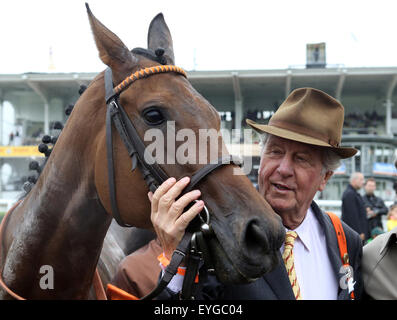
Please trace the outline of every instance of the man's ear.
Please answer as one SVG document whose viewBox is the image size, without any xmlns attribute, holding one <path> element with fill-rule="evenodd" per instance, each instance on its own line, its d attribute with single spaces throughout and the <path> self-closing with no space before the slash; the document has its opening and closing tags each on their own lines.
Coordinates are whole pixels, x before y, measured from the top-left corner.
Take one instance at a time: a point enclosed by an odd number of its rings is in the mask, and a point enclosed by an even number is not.
<svg viewBox="0 0 397 320">
<path fill-rule="evenodd" d="M 137 60 L 131 53 L 121 40 L 112 32 L 101 23 L 92 13 L 90 9 L 88 4 L 86 3 L 87 12 L 92 31 L 94 36 L 95 42 L 99 52 L 99 56 L 103 63 L 110 67 L 114 74 L 122 73 L 126 70 L 130 70 L 137 64 Z"/>
<path fill-rule="evenodd" d="M 318 191 L 322 191 L 324 190 L 326 185 L 328 181 L 332 176 L 334 172 L 332 171 L 327 171 L 322 179 L 322 180 L 318 189 Z"/>
</svg>

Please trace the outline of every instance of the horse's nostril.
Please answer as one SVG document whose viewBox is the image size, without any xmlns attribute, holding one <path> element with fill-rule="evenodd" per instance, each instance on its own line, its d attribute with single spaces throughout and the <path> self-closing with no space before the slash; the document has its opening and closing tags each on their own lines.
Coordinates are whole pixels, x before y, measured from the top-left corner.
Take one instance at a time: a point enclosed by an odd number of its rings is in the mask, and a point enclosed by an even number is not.
<svg viewBox="0 0 397 320">
<path fill-rule="evenodd" d="M 265 228 L 261 226 L 259 222 L 255 220 L 248 222 L 246 229 L 244 242 L 246 248 L 249 252 L 249 254 L 260 254 L 268 251 L 269 246 Z"/>
</svg>

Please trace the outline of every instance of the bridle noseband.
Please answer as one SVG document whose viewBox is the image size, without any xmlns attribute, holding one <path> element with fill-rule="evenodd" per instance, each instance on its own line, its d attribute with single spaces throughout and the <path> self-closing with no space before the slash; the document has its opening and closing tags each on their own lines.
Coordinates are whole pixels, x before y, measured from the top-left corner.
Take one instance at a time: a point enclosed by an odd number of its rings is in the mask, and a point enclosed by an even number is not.
<svg viewBox="0 0 397 320">
<path fill-rule="evenodd" d="M 106 123 L 106 135 L 109 191 L 110 195 L 111 208 L 114 218 L 120 226 L 131 227 L 122 221 L 116 201 L 116 189 L 114 171 L 112 135 L 112 123 L 118 132 L 127 150 L 132 162 L 132 171 L 139 168 L 150 191 L 155 192 L 159 185 L 169 178 L 162 168 L 151 158 L 150 165 L 145 161 L 145 157 L 151 157 L 147 152 L 145 155 L 145 145 L 124 109 L 120 104 L 119 97 L 123 91 L 136 81 L 156 74 L 173 72 L 187 77 L 185 71 L 179 67 L 168 65 L 161 65 L 139 70 L 128 77 L 117 86 L 113 88 L 112 73 L 110 68 L 105 69 L 105 97 L 107 106 Z M 205 216 L 199 214 L 200 224 L 199 231 L 192 231 L 188 228 L 183 238 L 174 253 L 170 263 L 166 269 L 164 275 L 155 289 L 142 299 L 151 299 L 159 294 L 167 285 L 177 271 L 178 267 L 186 255 L 190 257 L 187 261 L 187 268 L 182 293 L 182 298 L 189 299 L 193 297 L 192 287 L 199 265 L 199 260 L 203 258 L 209 272 L 213 271 L 209 253 L 204 237 L 212 234 L 210 223 L 210 216 L 208 210 L 204 207 Z M 217 163 L 211 163 L 204 166 L 191 176 L 191 180 L 188 186 L 184 189 L 183 194 L 192 190 L 204 178 L 216 169 L 224 165 L 233 164 L 241 166 L 241 163 L 229 156 L 218 158 Z"/>
</svg>

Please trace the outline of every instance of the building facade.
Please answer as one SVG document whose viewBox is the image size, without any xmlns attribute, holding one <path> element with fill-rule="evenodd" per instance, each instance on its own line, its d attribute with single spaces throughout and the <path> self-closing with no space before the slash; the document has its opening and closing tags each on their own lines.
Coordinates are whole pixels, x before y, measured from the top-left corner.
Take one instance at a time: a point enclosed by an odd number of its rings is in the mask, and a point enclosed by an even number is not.
<svg viewBox="0 0 397 320">
<path fill-rule="evenodd" d="M 387 201 L 394 201 L 395 197 L 394 183 L 397 179 L 397 174 L 392 164 L 396 158 L 397 116 L 397 89 L 397 67 L 381 68 L 346 68 L 342 66 L 322 68 L 291 68 L 280 70 L 189 71 L 188 76 L 194 88 L 204 96 L 218 111 L 221 118 L 222 129 L 230 133 L 229 149 L 241 151 L 240 144 L 248 143 L 252 145 L 249 152 L 245 152 L 245 156 L 252 157 L 252 169 L 248 175 L 255 184 L 257 177 L 257 170 L 259 163 L 260 149 L 258 145 L 259 137 L 253 135 L 252 140 L 244 141 L 243 130 L 248 129 L 244 119 L 249 118 L 258 122 L 266 123 L 282 102 L 293 89 L 301 87 L 313 87 L 324 91 L 342 102 L 345 108 L 345 121 L 342 145 L 355 147 L 360 150 L 355 157 L 345 160 L 329 183 L 325 191 L 316 197 L 322 201 L 338 201 L 348 182 L 351 172 L 360 171 L 367 177 L 375 177 L 378 182 L 378 195 Z M 31 173 L 29 169 L 29 162 L 42 156 L 36 149 L 44 134 L 58 135 L 57 122 L 66 122 L 65 108 L 78 100 L 80 85 L 88 85 L 96 74 L 92 73 L 31 73 L 18 75 L 0 74 L 0 199 L 8 199 L 21 189 L 22 184 Z"/>
</svg>

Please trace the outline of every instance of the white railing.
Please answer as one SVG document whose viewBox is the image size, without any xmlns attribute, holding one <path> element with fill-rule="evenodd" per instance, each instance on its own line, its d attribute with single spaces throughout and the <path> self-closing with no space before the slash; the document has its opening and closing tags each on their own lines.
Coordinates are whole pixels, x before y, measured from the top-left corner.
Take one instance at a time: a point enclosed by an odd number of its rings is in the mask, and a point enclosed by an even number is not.
<svg viewBox="0 0 397 320">
<path fill-rule="evenodd" d="M 341 213 L 341 200 L 318 200 L 318 199 L 314 201 L 319 205 L 319 206 L 322 210 L 334 212 L 336 214 L 340 217 Z M 389 208 L 394 202 L 392 201 L 385 201 L 385 205 Z"/>
<path fill-rule="evenodd" d="M 341 213 L 341 200 L 321 200 L 317 199 L 315 201 L 323 211 L 330 211 L 336 214 L 340 217 Z M 12 206 L 16 201 L 16 199 L 0 199 L 0 212 L 7 212 Z M 393 203 L 393 201 L 385 201 L 385 205 L 389 208 Z"/>
<path fill-rule="evenodd" d="M 330 211 L 334 213 L 340 217 L 341 215 L 341 200 L 315 200 L 315 201 L 322 210 L 326 211 Z"/>
<path fill-rule="evenodd" d="M 16 201 L 15 199 L 0 199 L 0 212 L 7 212 L 12 206 Z"/>
</svg>

